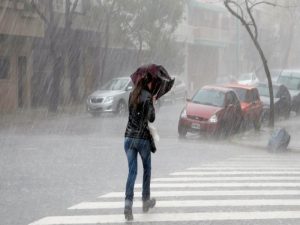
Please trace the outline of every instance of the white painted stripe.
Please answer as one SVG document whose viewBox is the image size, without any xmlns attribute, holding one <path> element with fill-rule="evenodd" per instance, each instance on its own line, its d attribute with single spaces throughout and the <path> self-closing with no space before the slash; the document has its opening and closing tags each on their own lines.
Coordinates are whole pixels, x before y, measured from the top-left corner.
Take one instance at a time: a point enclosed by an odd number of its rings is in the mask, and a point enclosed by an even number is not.
<svg viewBox="0 0 300 225">
<path fill-rule="evenodd" d="M 225 159 L 228 160 L 260 160 L 264 161 L 269 160 L 275 160 L 292 161 L 299 161 L 299 159 L 294 157 L 288 156 L 290 157 L 263 157 L 259 156 L 257 157 L 232 157 Z"/>
<path fill-rule="evenodd" d="M 223 206 L 279 206 L 300 206 L 300 199 L 236 199 L 234 200 L 193 200 L 161 201 L 157 201 L 155 207 L 158 208 L 171 208 L 173 207 L 177 208 L 196 207 L 200 207 Z M 83 202 L 79 204 L 73 206 L 68 209 L 77 209 L 75 210 L 82 209 L 116 209 L 124 207 L 124 201 L 120 202 Z M 142 201 L 135 201 L 132 207 L 138 207 L 138 208 L 142 207 Z"/>
<path fill-rule="evenodd" d="M 182 200 L 162 201 L 160 200 L 156 202 L 156 208 L 169 208 L 176 207 L 174 208 L 197 207 L 210 207 L 215 206 L 213 207 L 220 206 L 222 207 L 227 206 L 229 207 L 234 206 L 300 206 L 300 199 L 241 199 L 236 199 L 234 200 Z M 86 209 L 84 210 L 95 209 L 109 209 L 124 208 L 124 201 L 120 202 L 83 202 L 79 204 L 73 206 L 68 209 L 75 210 L 79 210 Z M 142 201 L 135 201 L 132 207 L 142 207 Z"/>
<path fill-rule="evenodd" d="M 291 163 L 282 163 L 268 162 L 262 163 L 264 162 L 259 163 L 253 162 L 246 162 L 242 163 L 242 162 L 237 163 L 231 162 L 218 162 L 211 164 L 202 164 L 202 166 L 207 167 L 213 166 L 216 167 L 267 167 L 265 166 L 271 167 L 275 167 L 282 168 L 291 167 Z M 297 164 L 297 167 L 299 164 L 297 163 L 296 162 L 295 165 Z"/>
<path fill-rule="evenodd" d="M 247 156 L 238 156 L 227 158 L 230 159 L 294 159 L 290 156 L 286 155 L 255 155 L 249 156 L 245 155 Z"/>
<path fill-rule="evenodd" d="M 254 170 L 259 171 L 264 170 L 268 171 L 271 170 L 278 171 L 276 170 L 283 171 L 296 171 L 300 170 L 300 167 L 281 167 L 283 168 L 275 167 L 265 167 L 267 166 L 255 167 L 252 166 L 248 167 L 241 166 L 233 167 L 235 166 L 229 167 L 220 167 L 210 166 L 212 167 L 207 166 L 205 167 L 195 167 L 187 168 L 187 170 L 218 170 L 222 171 L 227 170 Z"/>
<path fill-rule="evenodd" d="M 269 162 L 246 162 L 248 161 L 242 162 L 230 162 L 224 161 L 226 162 L 217 162 L 208 164 L 206 163 L 201 165 L 204 166 L 242 166 L 253 166 L 251 167 L 260 166 L 268 166 L 272 167 L 272 166 L 276 167 L 278 166 L 279 168 L 286 167 L 290 167 L 291 165 L 291 163 L 285 162 L 287 163 Z M 298 163 L 300 162 L 294 163 L 295 164 L 291 166 L 299 166 Z"/>
<path fill-rule="evenodd" d="M 272 162 L 277 163 L 298 163 L 300 162 L 299 160 L 283 159 L 259 159 L 261 160 L 255 159 L 227 159 L 226 162 L 247 162 L 264 163 L 266 162 L 271 163 L 269 162 L 274 163 Z"/>
<path fill-rule="evenodd" d="M 157 178 L 151 180 L 154 182 L 163 182 L 190 181 L 270 181 L 274 180 L 276 181 L 280 180 L 291 181 L 300 181 L 300 176 L 297 177 L 293 176 L 261 176 L 241 177 L 231 177 L 233 176 L 227 177 L 229 176 L 223 177 L 217 177 L 214 176 L 210 177 L 185 177 Z"/>
<path fill-rule="evenodd" d="M 227 182 L 229 183 L 153 183 L 151 184 L 151 188 L 192 188 L 201 187 L 199 188 L 206 187 L 255 187 L 300 187 L 300 182 L 286 183 L 288 182 L 280 182 L 276 183 L 276 182 L 269 183 L 265 182 L 259 183 L 260 182 L 254 183 L 238 183 L 230 182 L 232 183 Z M 135 186 L 136 188 L 140 188 L 143 186 L 140 184 L 136 184 Z"/>
<path fill-rule="evenodd" d="M 200 175 L 258 175 L 262 174 L 285 175 L 291 175 L 300 174 L 300 171 L 228 171 L 208 172 L 197 172 L 191 171 L 193 172 L 188 171 L 190 172 L 178 172 L 172 173 L 169 175 L 176 176 L 181 176 Z"/>
<path fill-rule="evenodd" d="M 156 214 L 152 213 L 142 214 L 134 214 L 134 222 L 168 222 L 191 221 L 216 221 L 239 220 L 259 220 L 282 219 L 300 219 L 300 211 L 266 211 L 262 212 L 256 211 L 258 212 L 224 212 L 182 213 L 164 213 Z M 113 215 L 100 215 L 78 216 L 68 216 L 46 217 L 40 220 L 34 222 L 28 225 L 59 225 L 84 224 L 108 224 L 125 223 L 124 214 L 115 214 Z"/>
<path fill-rule="evenodd" d="M 156 197 L 175 197 L 196 196 L 277 196 L 275 195 L 284 196 L 294 196 L 300 195 L 300 190 L 232 190 L 218 191 L 220 190 L 212 191 L 172 191 L 168 190 L 170 191 L 151 191 L 151 196 Z M 126 193 L 122 192 L 113 192 L 97 197 L 100 198 L 124 198 Z M 143 194 L 140 192 L 136 191 L 134 196 L 140 196 Z"/>
</svg>

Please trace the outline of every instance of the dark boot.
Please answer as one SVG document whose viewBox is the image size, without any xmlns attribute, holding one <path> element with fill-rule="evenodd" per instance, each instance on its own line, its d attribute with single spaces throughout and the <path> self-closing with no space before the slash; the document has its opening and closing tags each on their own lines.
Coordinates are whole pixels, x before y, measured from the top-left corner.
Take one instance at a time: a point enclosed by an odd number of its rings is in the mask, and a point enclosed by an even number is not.
<svg viewBox="0 0 300 225">
<path fill-rule="evenodd" d="M 129 221 L 133 220 L 132 205 L 132 201 L 128 200 L 125 200 L 124 215 L 126 220 Z"/>
<path fill-rule="evenodd" d="M 143 201 L 143 212 L 148 212 L 149 210 L 149 209 L 154 207 L 156 203 L 156 199 L 154 198 L 150 199 L 149 199 L 145 201 Z"/>
</svg>

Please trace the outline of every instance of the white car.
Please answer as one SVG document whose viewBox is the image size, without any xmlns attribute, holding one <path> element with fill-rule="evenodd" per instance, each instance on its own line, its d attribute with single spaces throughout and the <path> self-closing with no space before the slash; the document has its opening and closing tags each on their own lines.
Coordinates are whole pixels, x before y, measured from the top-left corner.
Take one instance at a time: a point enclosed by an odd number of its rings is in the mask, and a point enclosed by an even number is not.
<svg viewBox="0 0 300 225">
<path fill-rule="evenodd" d="M 132 89 L 133 85 L 131 81 L 130 77 L 119 77 L 111 80 L 105 84 L 98 90 L 89 95 L 86 102 L 87 111 L 95 116 L 104 113 L 114 113 L 117 115 L 124 115 L 127 110 L 127 105 L 130 92 Z"/>
<path fill-rule="evenodd" d="M 255 73 L 244 73 L 240 75 L 238 79 L 238 83 L 240 84 L 251 85 L 257 84 L 259 81 L 259 80 L 256 75 Z"/>
</svg>

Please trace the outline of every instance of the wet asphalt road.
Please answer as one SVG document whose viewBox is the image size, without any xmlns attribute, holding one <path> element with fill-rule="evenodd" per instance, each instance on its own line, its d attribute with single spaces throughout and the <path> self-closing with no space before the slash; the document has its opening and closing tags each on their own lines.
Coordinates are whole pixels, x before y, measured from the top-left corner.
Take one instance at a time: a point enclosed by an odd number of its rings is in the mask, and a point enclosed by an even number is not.
<svg viewBox="0 0 300 225">
<path fill-rule="evenodd" d="M 10 225 L 26 225 L 47 216 L 68 215 L 74 215 L 66 208 L 84 201 L 97 201 L 97 197 L 111 192 L 119 192 L 124 190 L 127 173 L 127 163 L 123 148 L 123 135 L 127 121 L 126 117 L 120 118 L 112 116 L 94 117 L 84 113 L 51 115 L 44 117 L 16 119 L 11 122 L 5 120 L 0 129 L 0 142 L 1 146 L 0 155 L 0 212 L 1 224 Z M 263 155 L 268 154 L 262 149 L 256 149 L 235 144 L 228 140 L 216 140 L 202 138 L 192 134 L 185 140 L 179 139 L 177 135 L 177 123 L 183 103 L 172 104 L 162 107 L 157 115 L 157 125 L 161 140 L 158 146 L 158 152 L 152 155 L 152 178 L 167 177 L 171 173 L 206 164 L 212 165 L 225 162 L 230 158 L 242 155 Z M 285 159 L 300 159 L 300 153 L 290 153 L 284 156 Z M 213 224 L 218 222 L 199 223 L 191 221 L 187 222 L 178 222 L 178 224 Z M 139 171 L 137 183 L 141 183 L 142 167 L 139 161 Z M 247 221 L 231 223 L 222 220 L 220 224 L 248 224 Z M 100 210 L 94 210 L 85 213 L 100 214 L 104 212 Z M 300 224 L 300 220 L 287 220 L 292 224 Z M 272 220 L 267 224 L 280 224 L 278 220 Z M 290 206 L 294 210 L 300 210 L 299 207 Z M 185 212 L 180 207 L 174 211 Z M 112 213 L 122 213 L 122 208 Z M 190 208 L 187 212 L 194 212 Z M 258 220 L 256 224 L 262 224 Z M 263 207 L 258 209 L 264 211 Z"/>
</svg>

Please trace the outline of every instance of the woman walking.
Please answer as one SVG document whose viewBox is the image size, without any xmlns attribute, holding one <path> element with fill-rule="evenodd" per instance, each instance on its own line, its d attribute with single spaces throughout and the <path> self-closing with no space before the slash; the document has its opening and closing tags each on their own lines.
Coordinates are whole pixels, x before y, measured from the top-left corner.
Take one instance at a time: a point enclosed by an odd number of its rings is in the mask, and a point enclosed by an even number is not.
<svg viewBox="0 0 300 225">
<path fill-rule="evenodd" d="M 148 128 L 148 122 L 153 122 L 155 119 L 155 110 L 153 104 L 155 97 L 150 93 L 153 87 L 151 74 L 145 74 L 147 75 L 138 81 L 130 95 L 129 100 L 129 119 L 126 128 L 124 146 L 128 162 L 129 171 L 126 185 L 124 214 L 126 220 L 133 220 L 132 208 L 134 195 L 134 186 L 137 174 L 137 155 L 140 155 L 143 165 L 144 172 L 143 175 L 142 199 L 143 205 L 143 212 L 148 212 L 150 208 L 154 207 L 156 203 L 155 199 L 150 197 L 151 164 L 150 136 L 150 132 Z"/>
</svg>

